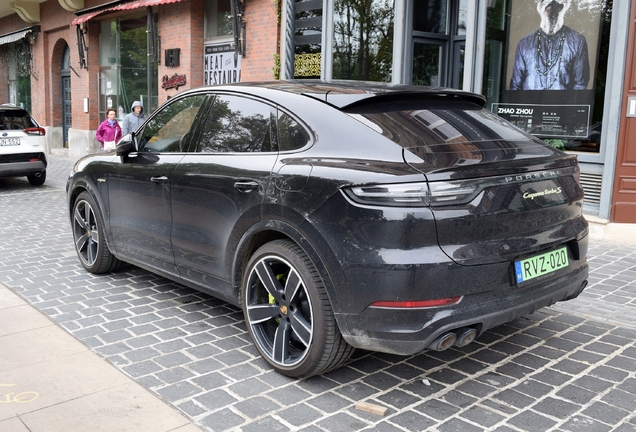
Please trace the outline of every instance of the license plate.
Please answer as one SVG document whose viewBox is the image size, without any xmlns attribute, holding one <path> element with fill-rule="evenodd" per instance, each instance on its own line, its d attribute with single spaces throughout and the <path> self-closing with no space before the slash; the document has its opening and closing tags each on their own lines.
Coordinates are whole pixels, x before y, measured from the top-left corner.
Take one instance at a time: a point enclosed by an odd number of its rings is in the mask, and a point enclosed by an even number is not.
<svg viewBox="0 0 636 432">
<path fill-rule="evenodd" d="M 567 251 L 567 247 L 562 247 L 562 248 L 546 253 L 515 262 L 515 270 L 517 283 L 521 283 L 558 270 L 567 267 L 569 263 Z"/>
<path fill-rule="evenodd" d="M 15 146 L 20 145 L 20 138 L 0 138 L 0 146 Z"/>
</svg>

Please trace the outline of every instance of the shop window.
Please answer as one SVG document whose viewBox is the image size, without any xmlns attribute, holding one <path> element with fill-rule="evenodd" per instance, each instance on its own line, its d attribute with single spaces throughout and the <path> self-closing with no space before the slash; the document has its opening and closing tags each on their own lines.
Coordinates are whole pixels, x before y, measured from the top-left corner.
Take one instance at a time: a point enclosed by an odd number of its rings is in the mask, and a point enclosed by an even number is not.
<svg viewBox="0 0 636 432">
<path fill-rule="evenodd" d="M 148 26 L 148 19 L 157 20 L 153 14 L 148 15 L 143 12 L 135 15 L 121 17 L 114 20 L 100 22 L 100 101 L 99 106 L 100 118 L 105 118 L 106 109 L 115 108 L 120 121 L 128 114 L 134 101 L 141 101 L 144 107 L 144 111 L 147 115 L 157 109 L 158 101 L 158 58 L 153 58 L 152 52 L 155 44 L 149 37 Z"/>
<path fill-rule="evenodd" d="M 217 42 L 224 41 L 231 41 L 233 34 L 231 11 L 231 5 L 230 0 L 206 0 L 205 5 L 204 38 L 207 41 L 213 41 Z"/>
<path fill-rule="evenodd" d="M 333 21 L 334 25 L 333 56 L 333 79 L 340 79 L 374 81 L 391 81 L 392 75 L 393 41 L 394 25 L 394 2 L 390 0 L 375 0 L 363 2 L 352 0 L 335 0 Z"/>
<path fill-rule="evenodd" d="M 415 85 L 461 88 L 463 84 L 465 49 L 467 26 L 468 0 L 426 0 L 413 3 L 413 30 L 412 34 L 413 48 L 413 59 L 411 83 Z"/>
<path fill-rule="evenodd" d="M 599 154 L 608 60 L 611 20 L 613 0 L 579 2 L 567 0 L 557 2 L 531 2 L 524 0 L 496 0 L 489 3 L 487 19 L 487 34 L 483 89 L 492 110 L 521 128 L 560 149 Z"/>
<path fill-rule="evenodd" d="M 394 27 L 394 0 L 373 0 L 362 2 L 355 0 L 334 0 L 333 3 L 320 0 L 294 0 L 294 32 L 293 36 L 294 54 L 294 78 L 318 78 L 375 81 L 392 81 L 392 72 Z M 324 4 L 329 4 L 333 7 L 332 22 L 328 36 L 324 35 Z M 325 57 L 323 41 L 326 41 L 331 52 Z M 321 70 L 326 57 L 330 63 L 326 71 Z"/>
<path fill-rule="evenodd" d="M 8 66 L 8 86 L 9 98 L 8 102 L 21 107 L 31 113 L 31 43 L 33 36 L 29 34 L 23 39 L 16 42 L 5 44 L 0 46 L 0 62 Z"/>
<path fill-rule="evenodd" d="M 414 2 L 414 11 L 413 30 L 428 33 L 447 34 L 448 1 L 430 0 L 421 0 Z"/>
</svg>

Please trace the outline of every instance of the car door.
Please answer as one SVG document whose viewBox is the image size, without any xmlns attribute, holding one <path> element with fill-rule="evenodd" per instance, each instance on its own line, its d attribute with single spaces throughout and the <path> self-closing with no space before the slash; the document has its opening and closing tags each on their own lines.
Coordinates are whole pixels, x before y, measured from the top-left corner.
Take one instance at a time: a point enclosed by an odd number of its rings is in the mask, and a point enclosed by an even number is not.
<svg viewBox="0 0 636 432">
<path fill-rule="evenodd" d="M 195 94 L 179 98 L 160 108 L 146 124 L 135 135 L 138 152 L 131 153 L 120 163 L 115 165 L 108 175 L 108 188 L 110 215 L 110 225 L 113 241 L 113 245 L 118 253 L 125 257 L 172 274 L 177 274 L 170 242 L 170 233 L 172 225 L 171 192 L 171 177 L 176 165 L 184 156 L 189 146 L 199 112 L 206 98 L 206 94 Z"/>
<path fill-rule="evenodd" d="M 219 93 L 212 104 L 200 134 L 196 151 L 187 154 L 176 168 L 172 176 L 173 194 L 172 204 L 173 218 L 172 243 L 177 267 L 183 277 L 215 291 L 217 295 L 231 297 L 229 268 L 232 249 L 241 233 L 260 219 L 260 206 L 269 184 L 272 169 L 276 161 L 277 153 L 271 131 L 275 110 L 266 103 L 247 97 Z"/>
</svg>

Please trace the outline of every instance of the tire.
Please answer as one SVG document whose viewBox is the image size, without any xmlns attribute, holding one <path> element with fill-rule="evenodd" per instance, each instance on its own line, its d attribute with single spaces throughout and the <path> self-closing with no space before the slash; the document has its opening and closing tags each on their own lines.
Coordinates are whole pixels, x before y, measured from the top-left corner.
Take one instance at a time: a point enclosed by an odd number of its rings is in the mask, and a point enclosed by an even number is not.
<svg viewBox="0 0 636 432">
<path fill-rule="evenodd" d="M 98 274 L 114 271 L 120 267 L 122 262 L 112 255 L 106 243 L 104 233 L 104 224 L 100 214 L 97 212 L 98 207 L 90 194 L 86 192 L 82 192 L 77 198 L 73 206 L 72 227 L 75 248 L 81 263 L 88 272 Z"/>
<path fill-rule="evenodd" d="M 43 171 L 38 174 L 40 174 L 39 178 L 36 174 L 30 175 L 28 175 L 27 178 L 30 184 L 34 186 L 39 186 L 43 185 L 46 179 L 46 171 Z"/>
<path fill-rule="evenodd" d="M 277 240 L 264 245 L 255 252 L 249 261 L 243 277 L 241 289 L 243 310 L 247 326 L 255 345 L 263 358 L 279 373 L 296 378 L 302 378 L 320 374 L 339 367 L 350 358 L 354 350 L 343 338 L 339 330 L 321 278 L 310 259 L 299 246 L 289 240 Z"/>
</svg>

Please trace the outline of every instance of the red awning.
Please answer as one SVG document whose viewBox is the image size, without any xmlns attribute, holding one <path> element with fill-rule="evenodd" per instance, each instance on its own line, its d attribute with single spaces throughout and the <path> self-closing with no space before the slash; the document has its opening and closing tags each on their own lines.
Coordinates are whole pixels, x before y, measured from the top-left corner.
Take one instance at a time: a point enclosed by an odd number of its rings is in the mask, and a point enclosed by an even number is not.
<svg viewBox="0 0 636 432">
<path fill-rule="evenodd" d="M 88 21 L 94 17 L 103 13 L 115 11 L 131 10 L 144 7 L 150 7 L 163 4 L 174 3 L 182 1 L 183 0 L 135 0 L 130 2 L 121 4 L 96 11 L 87 13 L 79 16 L 72 21 L 72 25 L 77 25 Z"/>
</svg>

